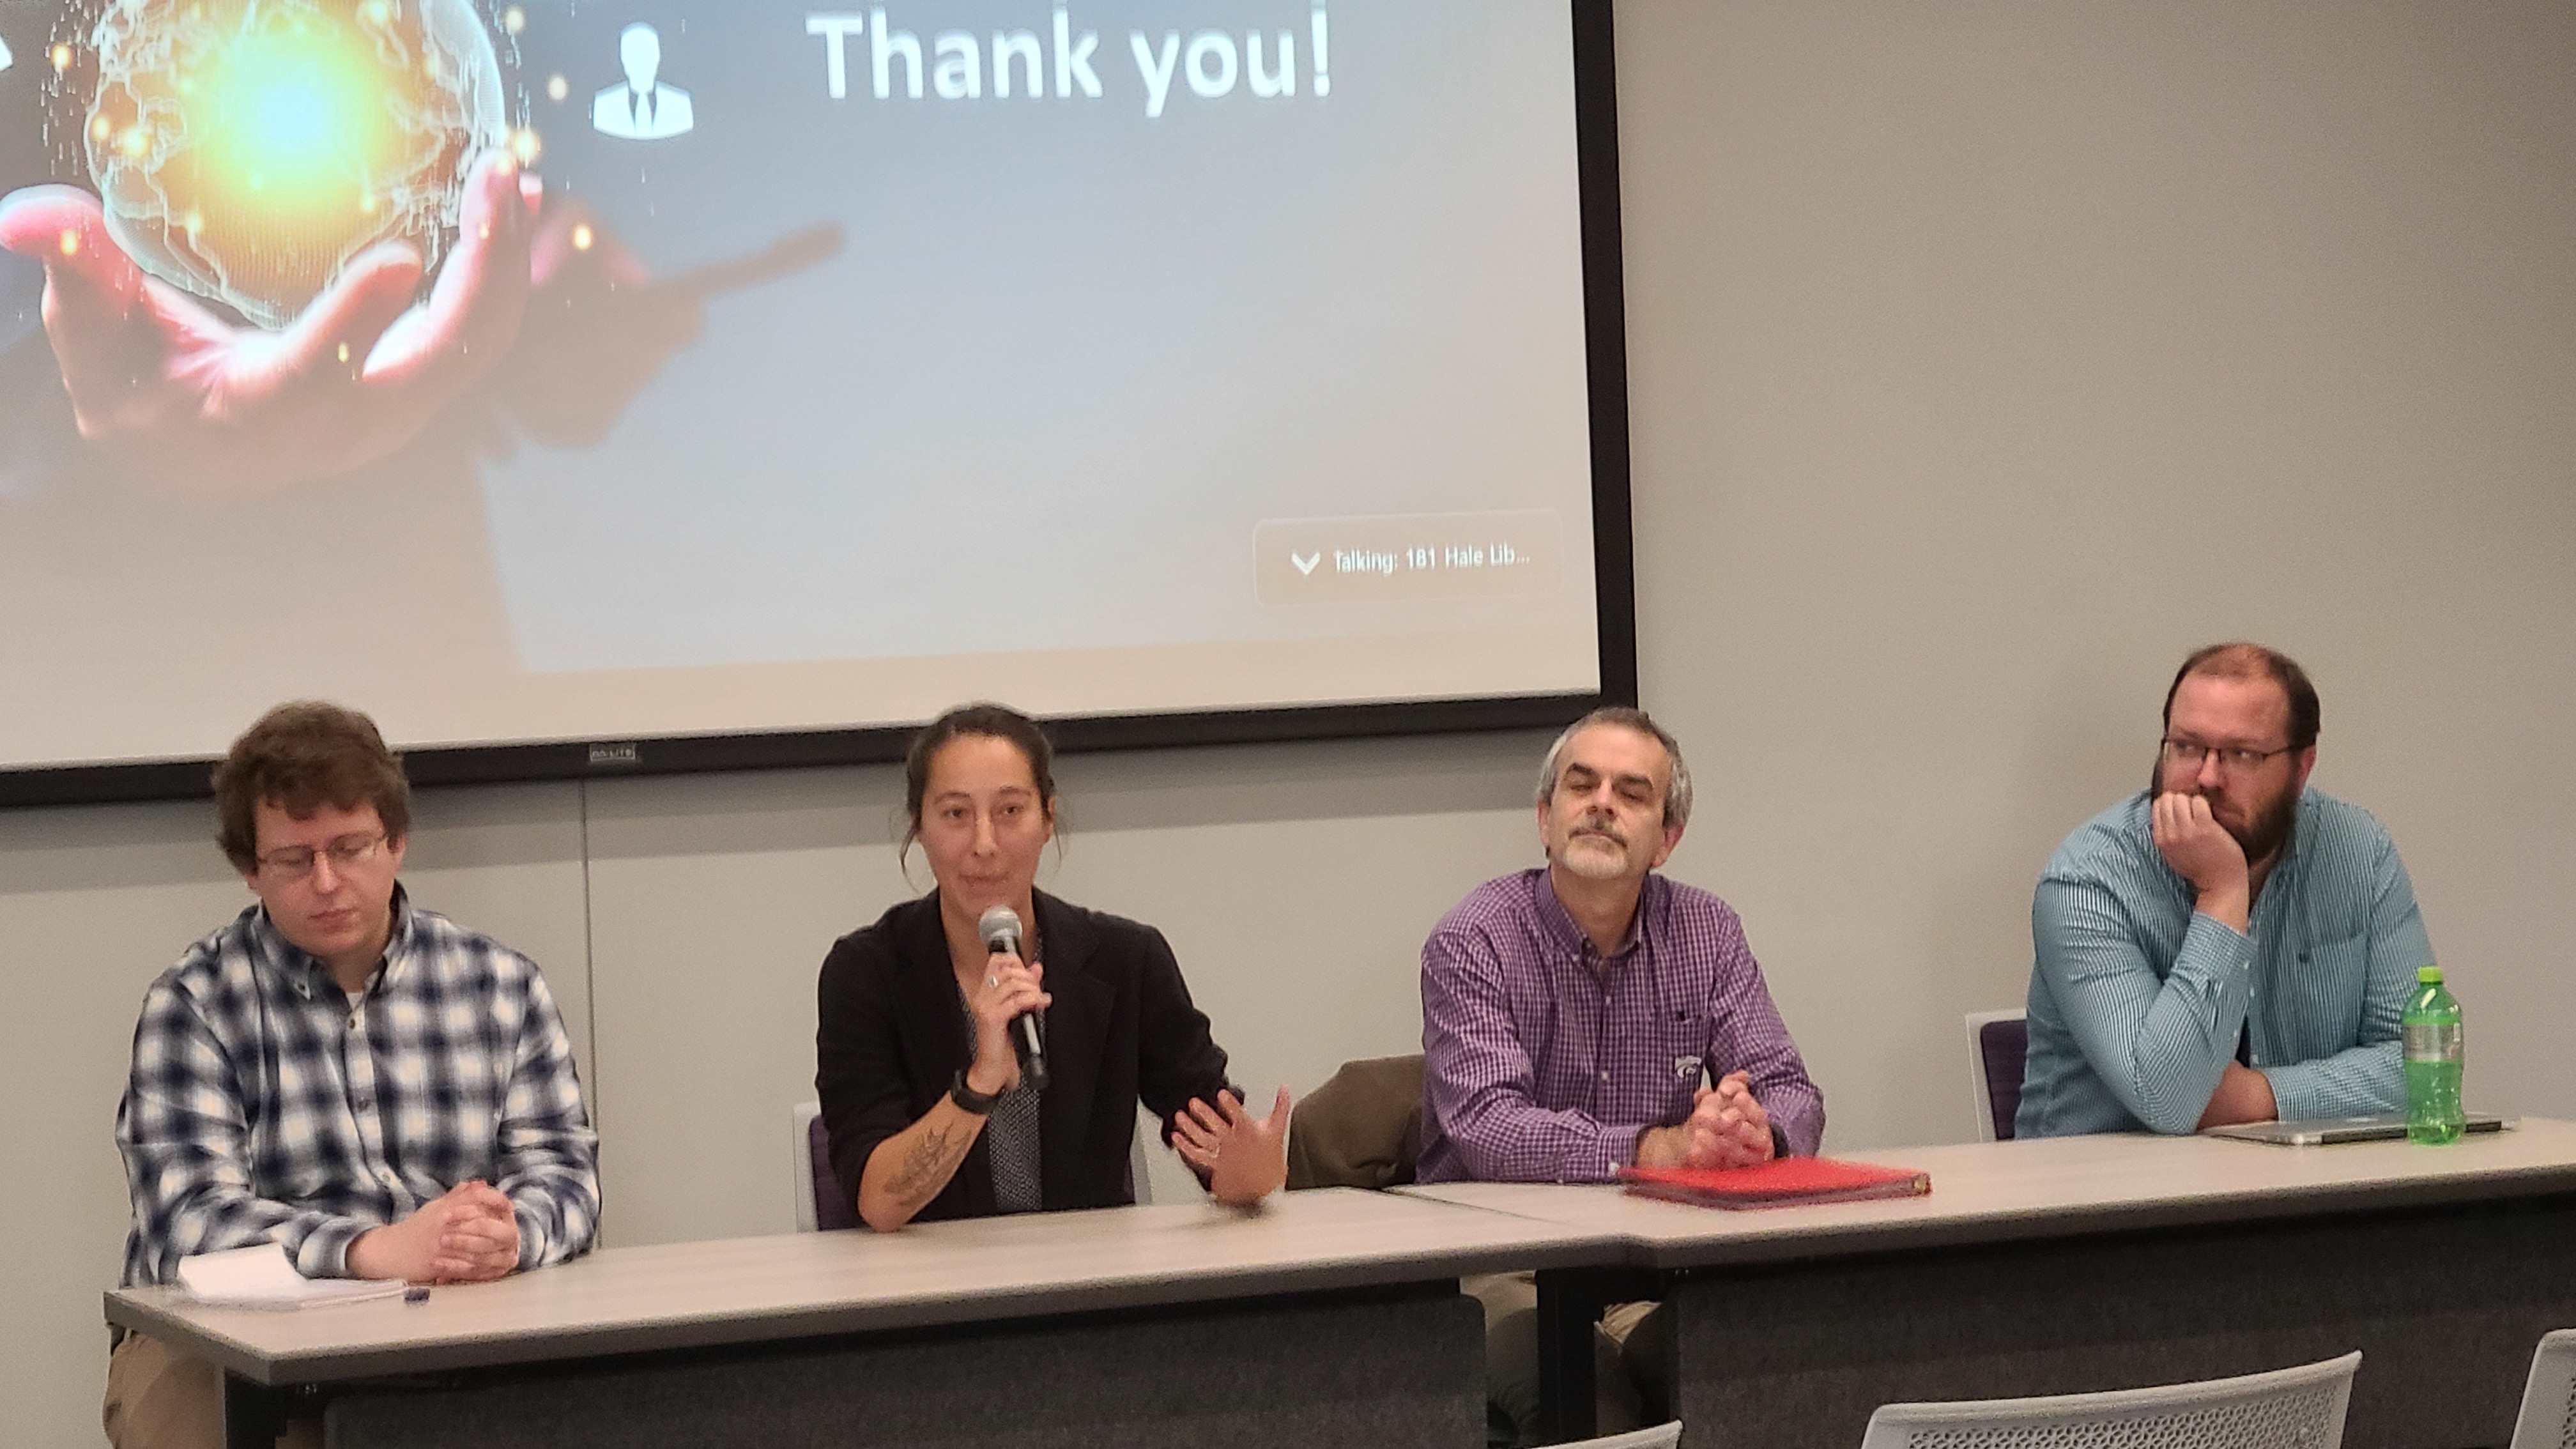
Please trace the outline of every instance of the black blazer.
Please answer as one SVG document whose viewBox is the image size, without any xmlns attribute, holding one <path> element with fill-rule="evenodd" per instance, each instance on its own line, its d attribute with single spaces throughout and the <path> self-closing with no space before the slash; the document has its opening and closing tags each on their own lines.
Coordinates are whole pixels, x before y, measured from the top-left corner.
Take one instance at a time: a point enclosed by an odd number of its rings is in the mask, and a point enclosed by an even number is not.
<svg viewBox="0 0 2576 1449">
<path fill-rule="evenodd" d="M 1036 938 L 1052 1003 L 1046 1015 L 1045 1042 L 1051 1079 L 1040 1103 L 1040 1194 L 1045 1210 L 1118 1206 L 1134 1201 L 1127 1170 L 1138 1101 L 1162 1118 L 1167 1142 L 1173 1117 L 1191 1101 L 1228 1088 L 1226 1054 L 1212 1041 L 1207 1016 L 1195 1009 L 1166 939 L 1154 928 L 1035 894 Z M 846 1201 L 855 1204 L 864 1164 L 879 1145 L 931 1111 L 970 1060 L 971 1049 L 935 893 L 890 908 L 876 923 L 837 940 L 822 964 L 818 986 L 817 1087 L 835 1177 Z M 987 1141 L 980 1135 L 948 1185 L 917 1214 L 916 1221 L 995 1214 Z"/>
</svg>

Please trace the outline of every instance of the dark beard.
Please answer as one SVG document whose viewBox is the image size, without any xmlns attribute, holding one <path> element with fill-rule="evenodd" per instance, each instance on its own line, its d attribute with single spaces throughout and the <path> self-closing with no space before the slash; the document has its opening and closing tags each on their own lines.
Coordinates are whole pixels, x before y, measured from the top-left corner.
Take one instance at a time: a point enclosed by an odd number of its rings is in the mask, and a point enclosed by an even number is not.
<svg viewBox="0 0 2576 1449">
<path fill-rule="evenodd" d="M 2239 844 L 2245 855 L 2249 868 L 2260 868 L 2288 844 L 2294 831 L 2300 791 L 2288 791 L 2270 808 L 2255 818 L 2247 829 L 2241 831 L 2222 822 L 2222 826 Z M 2147 794 L 2151 801 L 2164 792 L 2162 781 L 2162 756 L 2160 750 L 2151 771 Z"/>
<path fill-rule="evenodd" d="M 2243 849 L 2250 867 L 2258 867 L 2275 860 L 2277 854 L 2285 849 L 2294 831 L 2298 804 L 2298 792 L 2287 790 L 2273 806 L 2256 817 L 2244 832 L 2231 831 Z"/>
</svg>

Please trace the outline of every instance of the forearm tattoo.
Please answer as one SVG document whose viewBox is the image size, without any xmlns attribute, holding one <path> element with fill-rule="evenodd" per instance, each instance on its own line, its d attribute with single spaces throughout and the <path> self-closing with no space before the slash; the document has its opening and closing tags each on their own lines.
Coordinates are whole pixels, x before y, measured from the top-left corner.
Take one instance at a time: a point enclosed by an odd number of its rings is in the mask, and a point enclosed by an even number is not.
<svg viewBox="0 0 2576 1449">
<path fill-rule="evenodd" d="M 924 1136 L 909 1149 L 887 1188 L 888 1194 L 908 1207 L 916 1207 L 937 1194 L 947 1183 L 975 1136 L 971 1130 L 925 1124 Z"/>
</svg>

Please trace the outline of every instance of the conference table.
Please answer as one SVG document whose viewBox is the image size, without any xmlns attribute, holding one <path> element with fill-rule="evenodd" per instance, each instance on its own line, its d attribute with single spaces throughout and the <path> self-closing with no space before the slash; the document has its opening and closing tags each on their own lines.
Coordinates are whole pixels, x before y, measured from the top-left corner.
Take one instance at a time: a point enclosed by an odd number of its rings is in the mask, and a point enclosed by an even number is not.
<svg viewBox="0 0 2576 1449">
<path fill-rule="evenodd" d="M 383 1300 L 279 1313 L 207 1308 L 160 1287 L 107 1294 L 106 1317 L 224 1368 L 228 1443 L 265 1446 L 284 1414 L 320 1409 L 334 1449 L 672 1444 L 845 1445 L 1480 1445 L 1484 1430 L 1482 1310 L 1457 1290 L 1462 1274 L 1536 1272 L 1549 1409 L 1560 1436 L 1589 1432 L 1592 1322 L 1604 1302 L 1657 1295 L 1670 1319 L 1658 1356 L 1689 1446 L 1853 1446 L 1878 1403 L 2131 1387 L 2282 1367 L 2362 1349 L 2346 1441 L 2363 1449 L 2459 1449 L 2506 1442 L 2529 1354 L 2545 1329 L 2576 1325 L 2576 1124 L 2535 1119 L 2439 1149 L 2396 1143 L 2295 1149 L 2204 1138 L 2096 1137 L 1843 1154 L 1930 1173 L 1928 1196 L 1732 1212 L 1627 1196 L 1613 1187 L 1483 1184 L 1287 1193 L 1250 1212 L 1193 1203 L 919 1225 L 889 1236 L 856 1231 L 605 1249 L 573 1263 L 484 1285 L 441 1286 L 422 1304 Z"/>
<path fill-rule="evenodd" d="M 110 1292 L 107 1319 L 214 1362 L 226 1372 L 226 1443 L 267 1447 L 285 1415 L 320 1409 L 332 1449 L 472 1444 L 481 1449 L 657 1444 L 794 1446 L 1241 1445 L 1302 1449 L 1329 1443 L 1479 1446 L 1484 1433 L 1482 1311 L 1457 1290 L 1461 1274 L 1605 1261 L 1618 1246 L 1587 1230 L 1390 1194 L 1328 1188 L 1282 1195 L 1249 1212 L 1196 1203 L 913 1225 L 891 1236 L 855 1231 L 604 1249 L 570 1263 L 485 1284 L 440 1286 L 421 1304 L 385 1299 L 280 1312 L 207 1308 L 162 1287 Z"/>
<path fill-rule="evenodd" d="M 1403 1192 L 1612 1237 L 1626 1245 L 1620 1260 L 1539 1270 L 1543 1384 L 1558 1436 L 1587 1433 L 1593 1404 L 1591 1324 L 1604 1302 L 1660 1296 L 1670 1319 L 1652 1343 L 1689 1446 L 1855 1446 L 1879 1403 L 2063 1393 L 2186 1381 L 2282 1367 L 2362 1350 L 2344 1442 L 2360 1449 L 2458 1449 L 2507 1443 L 2531 1354 L 2543 1331 L 2576 1325 L 2576 1123 L 2526 1118 L 2517 1129 L 2430 1148 L 2401 1141 L 2300 1148 L 2203 1137 L 2097 1136 L 1839 1154 L 1930 1174 L 1928 1196 L 1752 1210 L 1715 1209 L 1631 1196 L 1614 1187 L 1451 1183 Z"/>
</svg>

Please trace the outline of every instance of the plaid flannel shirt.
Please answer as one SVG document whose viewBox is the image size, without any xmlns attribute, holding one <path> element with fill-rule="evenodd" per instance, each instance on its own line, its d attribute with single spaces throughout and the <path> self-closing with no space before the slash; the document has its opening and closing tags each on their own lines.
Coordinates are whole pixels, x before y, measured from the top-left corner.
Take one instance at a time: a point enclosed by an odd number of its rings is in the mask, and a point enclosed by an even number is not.
<svg viewBox="0 0 2576 1449">
<path fill-rule="evenodd" d="M 410 903 L 399 888 L 392 901 L 394 928 L 383 964 L 360 995 L 344 994 L 320 962 L 285 940 L 258 904 L 195 945 L 146 991 L 116 1126 L 133 1212 L 122 1281 L 127 1285 L 171 1282 L 181 1257 L 274 1239 L 310 1277 L 345 1276 L 349 1245 L 370 1228 L 395 1223 L 465 1179 L 487 1180 L 514 1203 L 523 1269 L 567 1260 L 591 1246 L 599 1209 L 595 1134 L 588 1124 L 568 1036 L 540 972 L 528 958 Z"/>
</svg>

